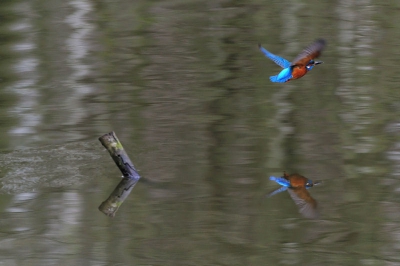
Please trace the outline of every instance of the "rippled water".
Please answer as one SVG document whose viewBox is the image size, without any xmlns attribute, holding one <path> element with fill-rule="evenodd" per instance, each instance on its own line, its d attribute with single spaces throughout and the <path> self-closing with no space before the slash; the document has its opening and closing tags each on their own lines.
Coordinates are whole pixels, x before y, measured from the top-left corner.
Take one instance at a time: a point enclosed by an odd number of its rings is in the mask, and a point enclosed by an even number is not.
<svg viewBox="0 0 400 266">
<path fill-rule="evenodd" d="M 397 68 L 400 28 L 397 3 L 376 3 L 372 1 L 303 2 L 273 1 L 95 1 L 1 1 L 0 54 L 0 214 L 0 265 L 399 265 L 400 197 L 400 112 Z M 121 174 L 97 138 L 114 130 L 143 177 L 113 219 L 107 217 L 97 209 L 119 182 Z M 290 60 L 309 43 L 319 37 L 326 38 L 328 45 L 321 58 L 325 62 L 301 79 L 284 84 L 272 84 L 267 78 L 281 70 L 258 51 L 257 43 Z M 286 192 L 265 200 L 265 194 L 278 187 L 268 176 L 280 176 L 284 170 L 299 173 L 313 180 L 322 180 L 324 184 L 309 190 L 318 203 L 321 215 L 317 220 L 304 220 Z"/>
</svg>

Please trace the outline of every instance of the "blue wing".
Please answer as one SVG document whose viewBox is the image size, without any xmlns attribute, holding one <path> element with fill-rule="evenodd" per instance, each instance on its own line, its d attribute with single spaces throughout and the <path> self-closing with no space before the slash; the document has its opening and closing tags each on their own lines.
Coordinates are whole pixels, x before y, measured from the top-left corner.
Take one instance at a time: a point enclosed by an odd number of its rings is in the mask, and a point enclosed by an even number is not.
<svg viewBox="0 0 400 266">
<path fill-rule="evenodd" d="M 266 196 L 267 197 L 272 197 L 274 195 L 287 190 L 289 188 L 285 186 L 281 186 L 281 187 L 273 191 Z"/>
<path fill-rule="evenodd" d="M 288 81 L 292 78 L 292 74 L 291 67 L 289 67 L 284 69 L 279 73 L 279 74 L 275 76 L 271 76 L 270 79 L 272 82 L 276 82 L 283 83 Z"/>
<path fill-rule="evenodd" d="M 289 180 L 288 180 L 283 177 L 278 177 L 270 176 L 270 180 L 274 181 L 282 186 L 286 187 L 290 187 L 290 183 Z"/>
<path fill-rule="evenodd" d="M 287 68 L 292 64 L 289 61 L 283 58 L 273 54 L 268 51 L 259 44 L 259 48 L 263 54 L 274 62 L 278 65 L 283 68 Z"/>
</svg>

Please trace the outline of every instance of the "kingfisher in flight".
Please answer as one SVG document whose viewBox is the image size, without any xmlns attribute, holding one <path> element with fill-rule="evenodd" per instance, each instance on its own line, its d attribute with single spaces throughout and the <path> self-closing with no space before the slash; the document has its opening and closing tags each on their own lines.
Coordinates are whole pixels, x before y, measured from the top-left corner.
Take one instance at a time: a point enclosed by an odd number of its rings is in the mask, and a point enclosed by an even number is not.
<svg viewBox="0 0 400 266">
<path fill-rule="evenodd" d="M 268 51 L 259 44 L 259 48 L 263 54 L 274 62 L 278 65 L 284 69 L 276 76 L 271 76 L 270 79 L 273 82 L 277 82 L 282 83 L 287 82 L 291 80 L 298 79 L 302 77 L 315 66 L 324 62 L 320 61 L 314 61 L 314 59 L 319 57 L 327 42 L 323 39 L 318 39 L 308 46 L 291 62 L 279 56 L 273 54 Z"/>
<path fill-rule="evenodd" d="M 317 203 L 315 199 L 311 197 L 311 196 L 307 190 L 312 187 L 321 183 L 318 181 L 314 182 L 301 175 L 296 173 L 289 175 L 284 171 L 284 176 L 280 177 L 271 176 L 270 179 L 281 185 L 281 187 L 268 194 L 267 197 L 270 197 L 274 195 L 287 190 L 289 194 L 297 206 L 300 212 L 305 218 L 314 219 L 318 218 L 319 214 L 317 208 Z"/>
</svg>

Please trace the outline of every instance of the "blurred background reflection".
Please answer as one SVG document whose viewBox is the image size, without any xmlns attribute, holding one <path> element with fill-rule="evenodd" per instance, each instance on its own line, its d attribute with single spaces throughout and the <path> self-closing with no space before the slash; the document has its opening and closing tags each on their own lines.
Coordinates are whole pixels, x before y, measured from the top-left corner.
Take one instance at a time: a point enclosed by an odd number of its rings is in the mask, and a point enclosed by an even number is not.
<svg viewBox="0 0 400 266">
<path fill-rule="evenodd" d="M 369 1 L 294 1 L 175 0 L 169 1 L 5 0 L 0 2 L 0 177 L 0 265 L 350 265 L 396 265 L 400 263 L 400 96 L 398 71 L 400 28 L 399 3 Z M 97 138 L 113 129 L 143 177 L 112 220 L 96 209 L 118 183 L 121 174 Z M 269 76 L 281 70 L 258 50 L 257 44 L 262 43 L 270 51 L 291 60 L 307 45 L 317 38 L 327 39 L 327 46 L 320 59 L 325 62 L 301 79 L 282 84 L 270 83 Z M 323 180 L 323 184 L 312 189 L 312 195 L 319 204 L 320 216 L 317 220 L 304 219 L 286 191 L 266 200 L 265 195 L 278 186 L 268 176 L 280 176 L 284 170 L 290 173 L 297 172 L 312 180 Z"/>
</svg>

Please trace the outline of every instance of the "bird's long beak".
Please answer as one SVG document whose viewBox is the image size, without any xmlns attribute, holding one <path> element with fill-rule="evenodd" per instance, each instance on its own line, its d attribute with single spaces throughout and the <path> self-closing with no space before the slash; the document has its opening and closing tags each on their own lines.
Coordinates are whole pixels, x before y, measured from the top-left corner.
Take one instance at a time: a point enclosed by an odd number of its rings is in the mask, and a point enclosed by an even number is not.
<svg viewBox="0 0 400 266">
<path fill-rule="evenodd" d="M 324 62 L 322 61 L 315 61 L 314 65 L 322 64 Z"/>
</svg>

